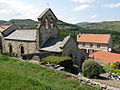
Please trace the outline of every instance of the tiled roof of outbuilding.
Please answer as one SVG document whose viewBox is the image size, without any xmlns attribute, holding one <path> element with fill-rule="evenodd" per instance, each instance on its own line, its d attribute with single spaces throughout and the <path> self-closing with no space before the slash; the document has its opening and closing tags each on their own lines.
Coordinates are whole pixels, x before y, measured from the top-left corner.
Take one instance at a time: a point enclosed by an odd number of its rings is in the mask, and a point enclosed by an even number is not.
<svg viewBox="0 0 120 90">
<path fill-rule="evenodd" d="M 108 44 L 111 37 L 111 35 L 109 34 L 81 34 L 79 39 L 76 41 L 79 42 L 92 43 L 99 43 Z"/>
<path fill-rule="evenodd" d="M 36 39 L 36 30 L 17 30 L 15 31 L 6 37 L 4 38 L 6 39 L 13 40 L 17 40 L 30 41 L 35 41 Z"/>
</svg>

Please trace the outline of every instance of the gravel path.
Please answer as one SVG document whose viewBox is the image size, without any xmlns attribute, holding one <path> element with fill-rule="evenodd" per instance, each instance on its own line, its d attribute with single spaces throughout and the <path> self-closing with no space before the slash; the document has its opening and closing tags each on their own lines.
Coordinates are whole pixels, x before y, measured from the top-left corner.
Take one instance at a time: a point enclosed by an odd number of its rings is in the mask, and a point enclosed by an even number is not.
<svg viewBox="0 0 120 90">
<path fill-rule="evenodd" d="M 120 80 L 112 80 L 107 78 L 107 76 L 110 74 L 107 73 L 99 75 L 103 78 L 99 79 L 92 79 L 92 80 L 105 84 L 119 88 L 120 88 Z"/>
</svg>

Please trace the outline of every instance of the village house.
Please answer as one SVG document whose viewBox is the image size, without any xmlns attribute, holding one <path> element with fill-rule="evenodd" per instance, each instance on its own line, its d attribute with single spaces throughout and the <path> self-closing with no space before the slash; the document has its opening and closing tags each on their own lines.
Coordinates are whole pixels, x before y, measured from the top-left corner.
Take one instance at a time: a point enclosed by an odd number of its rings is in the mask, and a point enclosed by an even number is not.
<svg viewBox="0 0 120 90">
<path fill-rule="evenodd" d="M 78 48 L 77 43 L 71 36 L 66 36 L 68 37 L 62 38 L 58 37 L 58 34 L 59 30 L 57 26 L 57 18 L 53 12 L 50 8 L 48 8 L 37 18 L 38 20 L 38 24 L 36 28 L 37 29 L 31 30 L 20 30 L 16 27 L 12 27 L 16 25 L 9 26 L 10 28 L 11 29 L 6 28 L 8 29 L 5 28 L 3 32 L 1 32 L 1 49 L 3 53 L 7 53 L 9 52 L 17 54 L 17 56 L 24 56 L 24 58 L 28 59 L 32 59 L 32 57 L 28 55 L 33 55 L 33 58 L 36 55 L 40 56 L 39 57 L 39 59 L 43 58 L 43 53 L 49 53 L 49 55 L 63 56 L 67 56 L 71 57 L 74 63 L 75 64 L 79 65 L 80 68 L 85 59 L 87 59 L 87 55 Z M 25 56 L 26 54 L 26 58 Z"/>
<path fill-rule="evenodd" d="M 95 52 L 103 50 L 107 51 L 111 51 L 112 49 L 112 38 L 110 34 L 80 34 L 78 35 L 77 36 L 77 40 L 79 49 L 84 51 L 85 52 L 89 54 L 91 54 Z"/>
</svg>

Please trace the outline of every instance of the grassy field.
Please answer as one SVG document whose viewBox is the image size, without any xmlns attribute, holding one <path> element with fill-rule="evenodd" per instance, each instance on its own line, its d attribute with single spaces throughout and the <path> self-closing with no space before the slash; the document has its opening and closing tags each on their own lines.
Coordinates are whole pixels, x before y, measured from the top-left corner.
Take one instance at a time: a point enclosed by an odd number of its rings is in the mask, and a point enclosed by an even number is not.
<svg viewBox="0 0 120 90">
<path fill-rule="evenodd" d="M 92 87 L 83 85 L 79 85 L 81 84 L 75 80 L 74 80 L 69 77 L 65 73 L 59 72 L 54 71 L 46 68 L 41 67 L 41 66 L 26 62 L 27 61 L 22 61 L 12 58 L 0 55 L 0 90 L 99 90 L 99 89 Z"/>
</svg>

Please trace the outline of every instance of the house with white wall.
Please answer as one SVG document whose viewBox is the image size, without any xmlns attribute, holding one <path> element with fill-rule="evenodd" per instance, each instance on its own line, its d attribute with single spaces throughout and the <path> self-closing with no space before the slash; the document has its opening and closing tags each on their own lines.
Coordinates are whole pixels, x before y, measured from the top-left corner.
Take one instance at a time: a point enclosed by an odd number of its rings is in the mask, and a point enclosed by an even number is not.
<svg viewBox="0 0 120 90">
<path fill-rule="evenodd" d="M 77 35 L 77 40 L 79 49 L 80 49 L 89 54 L 91 54 L 95 52 L 103 50 L 107 51 L 111 51 L 112 49 L 112 38 L 110 34 L 81 34 Z"/>
</svg>

